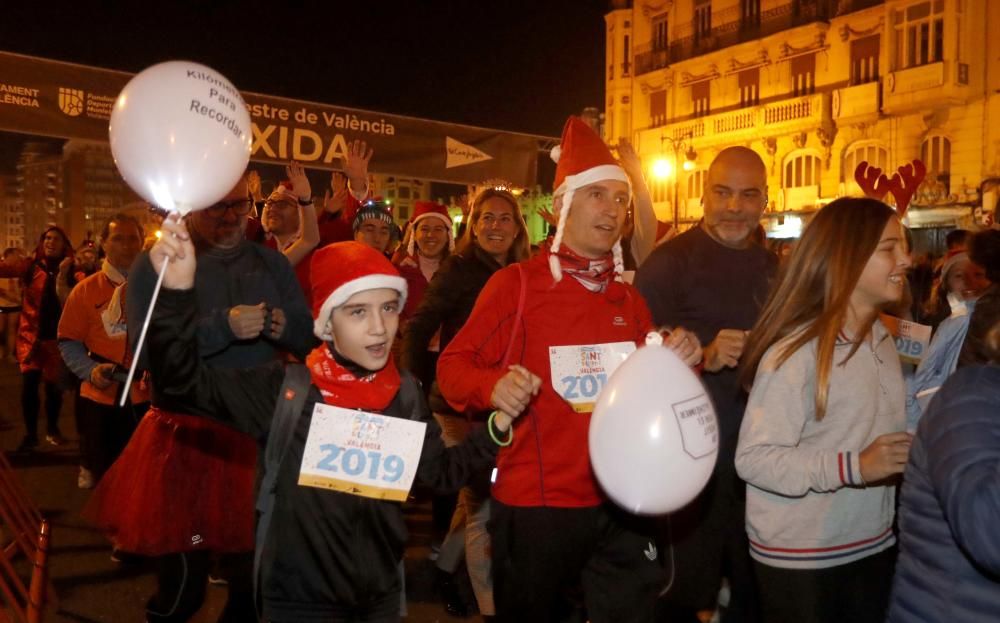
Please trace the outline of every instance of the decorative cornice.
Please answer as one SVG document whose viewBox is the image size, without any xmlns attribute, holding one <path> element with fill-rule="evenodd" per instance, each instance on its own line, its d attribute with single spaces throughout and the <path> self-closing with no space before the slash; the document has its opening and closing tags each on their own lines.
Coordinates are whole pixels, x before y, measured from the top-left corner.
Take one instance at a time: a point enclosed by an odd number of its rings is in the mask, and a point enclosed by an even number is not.
<svg viewBox="0 0 1000 623">
<path fill-rule="evenodd" d="M 727 73 L 731 74 L 757 67 L 765 66 L 771 63 L 767 49 L 759 49 L 755 57 L 745 62 L 738 61 L 735 57 L 728 60 L 728 69 Z"/>
<path fill-rule="evenodd" d="M 823 50 L 830 49 L 825 40 L 826 32 L 819 32 L 812 43 L 806 45 L 801 47 L 794 47 L 785 42 L 779 46 L 781 60 L 789 60 L 789 59 Z"/>
<path fill-rule="evenodd" d="M 689 86 L 689 85 L 717 78 L 721 75 L 717 65 L 713 63 L 709 68 L 709 71 L 703 74 L 692 74 L 688 72 L 682 72 L 681 77 L 680 86 Z"/>
<path fill-rule="evenodd" d="M 856 30 L 848 24 L 842 25 L 839 29 L 839 34 L 842 41 L 845 42 L 852 38 L 858 38 L 871 35 L 881 31 L 884 25 L 884 16 L 879 16 L 875 24 L 867 29 Z"/>
<path fill-rule="evenodd" d="M 654 91 L 664 90 L 672 87 L 674 81 L 672 77 L 668 77 L 660 84 L 644 81 L 639 81 L 639 87 L 642 94 L 646 95 Z"/>
<path fill-rule="evenodd" d="M 647 1 L 641 3 L 641 9 L 644 17 L 648 17 L 670 11 L 673 4 L 673 0 L 664 0 L 661 2 L 655 2 Z"/>
</svg>

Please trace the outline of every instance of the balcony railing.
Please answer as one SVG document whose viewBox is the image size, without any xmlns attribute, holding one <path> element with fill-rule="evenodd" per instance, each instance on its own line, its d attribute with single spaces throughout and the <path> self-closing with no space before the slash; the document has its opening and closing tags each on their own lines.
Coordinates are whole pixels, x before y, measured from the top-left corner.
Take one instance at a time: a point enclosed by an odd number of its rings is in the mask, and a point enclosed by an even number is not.
<svg viewBox="0 0 1000 623">
<path fill-rule="evenodd" d="M 734 140 L 733 133 L 743 133 L 749 135 L 773 135 L 820 125 L 830 120 L 830 96 L 826 94 L 813 94 L 749 108 L 710 115 L 705 117 L 668 124 L 661 127 L 650 128 L 645 132 L 653 132 L 657 136 L 667 136 L 675 140 L 694 139 L 699 142 L 714 143 Z"/>
<path fill-rule="evenodd" d="M 653 48 L 651 44 L 636 47 L 635 68 L 638 75 L 664 68 L 671 64 L 744 42 L 761 38 L 795 27 L 819 21 L 828 21 L 834 17 L 881 4 L 885 0 L 797 0 L 761 12 L 758 19 L 742 20 L 739 6 L 712 14 L 712 21 L 717 25 L 706 32 L 696 32 L 694 21 L 680 25 L 674 29 L 670 43 L 665 47 Z"/>
</svg>

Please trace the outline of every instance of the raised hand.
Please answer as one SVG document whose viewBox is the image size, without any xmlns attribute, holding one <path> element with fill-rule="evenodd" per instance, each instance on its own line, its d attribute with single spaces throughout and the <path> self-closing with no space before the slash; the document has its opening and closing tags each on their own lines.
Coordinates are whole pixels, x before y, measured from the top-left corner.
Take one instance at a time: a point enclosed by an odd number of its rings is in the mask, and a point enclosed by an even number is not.
<svg viewBox="0 0 1000 623">
<path fill-rule="evenodd" d="M 361 140 L 356 140 L 348 144 L 347 156 L 344 163 L 344 171 L 350 182 L 352 189 L 359 190 L 367 185 L 369 162 L 374 154 L 374 150 L 368 147 L 366 142 Z"/>
<path fill-rule="evenodd" d="M 642 161 L 629 140 L 623 138 L 619 140 L 617 147 L 620 162 L 626 173 L 633 180 L 642 178 Z"/>
<path fill-rule="evenodd" d="M 287 178 L 291 182 L 293 191 L 300 201 L 309 201 L 312 196 L 311 186 L 307 176 L 306 176 L 304 167 L 299 163 L 295 161 L 291 161 L 285 168 Z"/>
<path fill-rule="evenodd" d="M 255 201 L 262 201 L 263 199 L 261 187 L 261 179 L 259 173 L 256 171 L 250 171 L 247 175 L 247 184 L 248 192 Z"/>
</svg>

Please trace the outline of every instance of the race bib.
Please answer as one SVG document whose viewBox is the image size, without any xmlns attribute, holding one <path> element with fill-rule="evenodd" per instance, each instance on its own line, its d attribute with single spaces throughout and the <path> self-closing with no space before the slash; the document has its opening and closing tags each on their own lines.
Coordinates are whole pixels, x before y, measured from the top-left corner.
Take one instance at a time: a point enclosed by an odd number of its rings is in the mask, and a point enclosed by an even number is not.
<svg viewBox="0 0 1000 623">
<path fill-rule="evenodd" d="M 299 485 L 328 489 L 370 498 L 405 502 L 415 477 L 425 435 L 426 423 L 413 421 L 322 404 L 315 405 L 298 480 Z"/>
<path fill-rule="evenodd" d="M 931 339 L 932 327 L 883 314 L 879 317 L 883 324 L 894 339 L 900 359 L 905 363 L 919 364 L 925 356 Z"/>
<path fill-rule="evenodd" d="M 595 345 L 557 346 L 549 347 L 551 382 L 553 389 L 579 413 L 592 412 L 599 396 L 612 373 L 637 347 L 632 341 Z"/>
</svg>

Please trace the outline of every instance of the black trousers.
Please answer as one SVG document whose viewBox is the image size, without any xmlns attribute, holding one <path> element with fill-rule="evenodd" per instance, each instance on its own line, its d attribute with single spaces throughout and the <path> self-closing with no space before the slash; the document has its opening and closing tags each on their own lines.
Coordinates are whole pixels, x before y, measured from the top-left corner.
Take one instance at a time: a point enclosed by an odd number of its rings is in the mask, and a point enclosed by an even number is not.
<svg viewBox="0 0 1000 623">
<path fill-rule="evenodd" d="M 754 562 L 760 593 L 762 615 L 765 623 L 882 623 L 885 619 L 895 565 L 896 547 L 845 565 L 823 569 L 782 569 Z"/>
<path fill-rule="evenodd" d="M 194 551 L 167 555 L 156 559 L 158 591 L 147 603 L 146 614 L 148 623 L 182 623 L 187 621 L 203 606 L 209 573 L 212 567 L 213 553 L 208 551 Z M 241 623 L 258 621 L 253 591 L 253 552 L 242 554 L 224 554 L 219 557 L 220 574 L 228 581 L 228 598 L 223 611 L 218 619 L 218 623 Z"/>
<path fill-rule="evenodd" d="M 723 576 L 729 579 L 730 600 L 722 618 L 723 623 L 756 623 L 759 619 L 756 589 L 745 526 L 745 483 L 738 478 L 731 455 L 720 450 L 719 461 L 710 481 L 696 499 L 677 512 L 659 519 L 662 556 L 668 563 L 668 571 L 671 575 L 670 589 L 657 606 L 657 620 L 672 623 L 687 623 L 697 621 L 696 612 L 704 610 L 715 610 Z"/>
<path fill-rule="evenodd" d="M 508 506 L 493 500 L 492 515 L 488 527 L 492 540 L 494 595 L 498 620 L 512 623 L 551 622 L 566 620 L 573 612 L 572 595 L 581 593 L 588 620 L 594 623 L 635 623 L 652 621 L 656 598 L 665 578 L 655 543 L 655 527 L 650 520 L 630 515 L 610 505 L 582 508 L 520 507 Z"/>
<path fill-rule="evenodd" d="M 30 370 L 23 373 L 23 379 L 21 403 L 27 438 L 37 440 L 38 436 L 38 416 L 41 405 L 39 394 L 39 390 L 43 382 L 41 370 Z M 63 389 L 56 383 L 44 381 L 45 399 L 45 408 L 47 420 L 47 435 L 60 435 L 58 420 L 62 405 L 62 399 Z"/>
<path fill-rule="evenodd" d="M 138 423 L 149 407 L 149 403 L 122 406 L 101 404 L 81 396 L 77 401 L 77 417 L 80 437 L 81 465 L 92 472 L 96 480 L 100 479 L 115 461 L 127 444 Z"/>
</svg>

